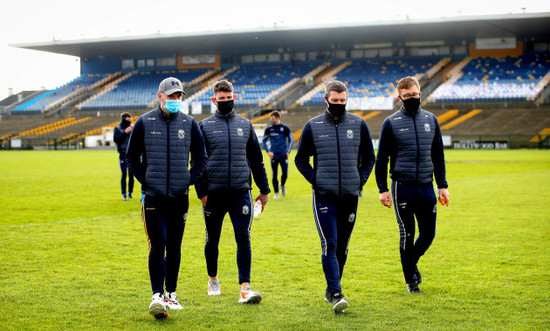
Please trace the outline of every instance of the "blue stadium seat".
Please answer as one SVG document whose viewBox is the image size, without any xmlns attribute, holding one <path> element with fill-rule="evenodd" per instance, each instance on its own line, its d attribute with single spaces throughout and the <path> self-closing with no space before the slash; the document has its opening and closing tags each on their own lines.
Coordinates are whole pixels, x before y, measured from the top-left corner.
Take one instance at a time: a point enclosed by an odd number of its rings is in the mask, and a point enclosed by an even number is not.
<svg viewBox="0 0 550 331">
<path fill-rule="evenodd" d="M 429 98 L 437 102 L 495 101 L 521 101 L 537 96 L 535 87 L 550 70 L 550 56 L 546 53 L 528 53 L 517 57 L 504 57 L 500 58 L 486 57 L 473 58 L 462 70 L 463 76 L 451 85 L 443 84 Z"/>
</svg>

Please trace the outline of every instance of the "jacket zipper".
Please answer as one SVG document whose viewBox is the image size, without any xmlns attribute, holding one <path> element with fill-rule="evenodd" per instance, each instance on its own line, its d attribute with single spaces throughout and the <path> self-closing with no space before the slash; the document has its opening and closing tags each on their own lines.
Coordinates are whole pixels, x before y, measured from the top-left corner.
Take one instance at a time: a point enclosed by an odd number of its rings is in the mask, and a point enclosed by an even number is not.
<svg viewBox="0 0 550 331">
<path fill-rule="evenodd" d="M 231 180 L 231 138 L 230 131 L 229 120 L 227 117 L 225 118 L 227 127 L 228 143 L 228 174 L 227 189 L 230 190 Z"/>
<path fill-rule="evenodd" d="M 416 182 L 418 182 L 419 174 L 420 153 L 417 129 L 416 124 L 416 118 L 413 114 L 412 120 L 413 118 L 413 124 L 415 133 L 416 147 L 416 153 L 417 151 L 416 159 L 417 157 L 416 164 Z"/>
<path fill-rule="evenodd" d="M 341 167 L 340 148 L 339 141 L 338 124 L 335 124 L 336 137 L 337 147 L 338 168 L 338 195 L 340 198 L 341 194 Z"/>
<path fill-rule="evenodd" d="M 169 197 L 169 192 L 170 172 L 170 130 L 169 125 L 170 121 L 168 118 L 166 122 L 167 126 L 167 131 L 166 129 L 167 135 L 167 173 L 166 192 L 166 196 Z"/>
</svg>

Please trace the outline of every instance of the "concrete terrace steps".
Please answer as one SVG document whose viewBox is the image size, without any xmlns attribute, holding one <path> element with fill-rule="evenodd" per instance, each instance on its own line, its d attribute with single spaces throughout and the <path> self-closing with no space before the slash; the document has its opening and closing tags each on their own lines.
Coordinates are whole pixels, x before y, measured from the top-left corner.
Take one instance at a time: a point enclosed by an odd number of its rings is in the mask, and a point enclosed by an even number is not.
<svg viewBox="0 0 550 331">
<path fill-rule="evenodd" d="M 441 125 L 441 130 L 445 130 L 450 129 L 453 127 L 466 121 L 473 117 L 482 112 L 482 110 L 480 109 L 474 109 L 465 114 L 461 116 L 442 126 Z"/>
<path fill-rule="evenodd" d="M 539 134 L 530 139 L 530 142 L 534 143 L 538 143 L 545 140 L 550 134 L 550 128 L 543 128 L 539 133 Z"/>
<path fill-rule="evenodd" d="M 439 124 L 441 125 L 446 122 L 454 118 L 459 115 L 459 110 L 457 109 L 452 109 L 438 116 L 437 117 Z"/>
</svg>

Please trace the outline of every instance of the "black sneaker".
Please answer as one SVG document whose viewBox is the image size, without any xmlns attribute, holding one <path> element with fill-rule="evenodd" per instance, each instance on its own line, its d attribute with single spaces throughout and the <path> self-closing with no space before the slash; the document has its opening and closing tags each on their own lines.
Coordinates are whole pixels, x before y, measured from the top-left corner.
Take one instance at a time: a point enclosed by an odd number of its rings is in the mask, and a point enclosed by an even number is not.
<svg viewBox="0 0 550 331">
<path fill-rule="evenodd" d="M 412 282 L 407 284 L 407 291 L 414 294 L 422 294 L 421 290 L 419 289 L 418 285 L 419 284 L 415 281 Z"/>
<path fill-rule="evenodd" d="M 348 303 L 345 299 L 343 294 L 339 292 L 334 292 L 333 294 L 329 295 L 328 300 L 333 306 L 333 310 L 335 314 L 343 313 L 346 308 L 348 307 Z"/>
<path fill-rule="evenodd" d="M 417 283 L 417 284 L 421 284 L 422 282 L 422 277 L 417 267 L 415 267 L 415 269 L 413 277 Z"/>
</svg>

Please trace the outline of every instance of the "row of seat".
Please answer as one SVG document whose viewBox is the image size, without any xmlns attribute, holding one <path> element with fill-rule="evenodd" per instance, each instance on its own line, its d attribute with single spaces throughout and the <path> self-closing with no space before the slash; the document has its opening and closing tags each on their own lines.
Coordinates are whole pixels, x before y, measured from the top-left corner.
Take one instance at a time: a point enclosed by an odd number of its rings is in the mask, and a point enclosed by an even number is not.
<svg viewBox="0 0 550 331">
<path fill-rule="evenodd" d="M 396 93 L 395 89 L 398 81 L 405 76 L 414 76 L 418 74 L 424 74 L 444 58 L 436 55 L 427 57 L 394 59 L 383 59 L 353 60 L 343 69 L 336 73 L 335 78 L 346 83 L 350 93 L 350 98 L 364 99 L 365 98 L 384 98 L 395 97 Z M 303 102 L 304 105 L 323 105 L 323 100 L 324 90 L 320 89 Z"/>
<path fill-rule="evenodd" d="M 194 69 L 196 70 L 149 72 L 138 72 L 134 73 L 127 78 L 118 83 L 115 88 L 100 96 L 84 104 L 80 105 L 80 109 L 86 110 L 109 109 L 140 108 L 146 108 L 157 98 L 158 84 L 165 78 L 171 76 L 178 78 L 183 82 L 188 82 L 205 73 L 208 69 Z"/>
<path fill-rule="evenodd" d="M 262 103 L 262 100 L 266 99 L 273 93 L 293 79 L 303 77 L 319 64 L 315 62 L 306 62 L 298 64 L 277 63 L 275 64 L 241 64 L 238 69 L 223 77 L 234 85 L 235 92 L 237 94 L 236 106 L 256 106 Z M 206 91 L 201 95 L 194 102 L 200 102 L 204 108 L 209 106 L 211 102 L 210 98 L 212 96 L 210 91 Z"/>
<path fill-rule="evenodd" d="M 77 120 L 74 116 L 69 118 L 65 119 L 59 121 L 28 130 L 24 131 L 13 137 L 14 138 L 19 138 L 28 136 L 32 136 L 43 135 L 50 132 L 57 130 L 86 121 L 91 119 L 91 117 L 85 117 Z"/>
<path fill-rule="evenodd" d="M 45 108 L 72 93 L 78 90 L 92 85 L 100 80 L 105 78 L 106 74 L 96 74 L 92 75 L 82 75 L 63 85 L 54 89 L 47 91 L 28 101 L 16 107 L 12 112 L 17 113 L 38 113 L 43 112 Z"/>
<path fill-rule="evenodd" d="M 550 56 L 545 53 L 530 53 L 517 57 L 491 58 L 473 58 L 461 69 L 461 76 L 456 81 L 441 85 L 430 97 L 430 101 L 443 102 L 453 100 L 491 100 L 526 99 L 531 100 L 542 90 L 538 84 L 550 70 Z M 337 72 L 333 77 L 346 83 L 350 92 L 350 98 L 394 98 L 396 94 L 395 89 L 397 81 L 404 76 L 423 75 L 440 64 L 445 58 L 438 56 L 427 56 L 423 57 L 406 57 L 395 59 L 356 59 L 347 61 L 345 67 Z M 301 79 L 323 63 L 314 62 L 280 63 L 257 63 L 243 64 L 223 78 L 233 82 L 237 96 L 236 106 L 255 106 L 262 105 L 281 88 L 296 78 Z M 150 72 L 135 72 L 115 84 L 112 89 L 107 88 L 96 97 L 88 100 L 78 107 L 84 110 L 149 108 L 157 98 L 157 89 L 159 81 L 171 75 L 189 83 L 213 69 L 195 69 L 181 71 L 173 70 Z M 44 93 L 35 98 L 16 107 L 12 112 L 42 112 L 44 108 L 78 89 L 92 84 L 105 77 L 105 75 L 83 75 L 61 87 Z M 319 89 L 299 103 L 305 105 L 322 105 L 324 90 Z M 203 108 L 211 105 L 211 91 L 207 89 L 191 101 L 201 103 Z M 332 63 L 334 67 L 345 62 L 343 61 Z"/>
<path fill-rule="evenodd" d="M 430 101 L 439 102 L 482 101 L 520 101 L 533 100 L 541 92 L 545 85 L 539 84 L 550 71 L 550 56 L 546 53 L 530 53 L 517 57 L 482 57 L 472 59 L 462 70 L 460 78 L 451 84 L 443 84 L 436 89 L 429 98 Z"/>
</svg>

